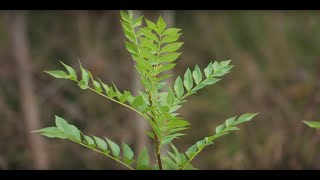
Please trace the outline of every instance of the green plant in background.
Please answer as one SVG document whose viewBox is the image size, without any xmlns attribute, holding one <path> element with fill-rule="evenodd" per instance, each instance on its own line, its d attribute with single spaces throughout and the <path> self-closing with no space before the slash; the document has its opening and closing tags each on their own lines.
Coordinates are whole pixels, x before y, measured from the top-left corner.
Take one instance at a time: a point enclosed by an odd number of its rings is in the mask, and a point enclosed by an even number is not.
<svg viewBox="0 0 320 180">
<path fill-rule="evenodd" d="M 314 121 L 303 121 L 305 124 L 312 128 L 320 129 L 320 122 Z"/>
<path fill-rule="evenodd" d="M 178 76 L 172 86 L 165 81 L 173 75 L 168 74 L 168 70 L 173 69 L 176 64 L 175 62 L 181 54 L 178 50 L 183 44 L 183 42 L 177 42 L 181 34 L 181 29 L 175 28 L 166 28 L 166 23 L 160 16 L 156 23 L 150 21 L 145 18 L 146 27 L 141 27 L 143 16 L 134 19 L 132 10 L 127 12 L 120 11 L 121 19 L 121 23 L 126 38 L 125 45 L 135 62 L 135 67 L 141 78 L 141 81 L 144 87 L 144 91 L 139 91 L 139 95 L 134 96 L 128 91 L 119 91 L 115 84 L 109 85 L 105 84 L 98 78 L 94 78 L 89 70 L 85 69 L 80 63 L 81 78 L 78 78 L 75 70 L 71 67 L 61 62 L 67 71 L 58 70 L 50 71 L 44 71 L 56 78 L 60 78 L 75 81 L 80 88 L 84 90 L 90 90 L 114 102 L 124 106 L 136 112 L 149 123 L 151 130 L 146 133 L 153 141 L 156 160 L 156 164 L 150 164 L 149 159 L 149 151 L 144 147 L 139 154 L 135 155 L 131 148 L 125 142 L 120 145 L 105 137 L 101 138 L 91 135 L 86 135 L 75 126 L 69 123 L 61 117 L 55 115 L 55 126 L 41 129 L 33 132 L 38 132 L 47 137 L 54 138 L 67 139 L 79 144 L 104 155 L 123 165 L 129 169 L 148 170 L 174 170 L 195 169 L 190 162 L 206 147 L 213 144 L 216 139 L 225 135 L 232 131 L 239 130 L 237 125 L 251 120 L 258 113 L 249 113 L 229 118 L 222 124 L 216 127 L 215 133 L 198 141 L 184 152 L 179 151 L 177 147 L 173 145 L 172 141 L 186 134 L 180 132 L 190 127 L 190 123 L 178 115 L 178 111 L 186 101 L 187 97 L 197 92 L 204 87 L 217 83 L 220 77 L 228 73 L 233 66 L 229 65 L 230 61 L 212 62 L 202 71 L 197 65 L 192 70 L 188 68 L 183 77 Z M 171 144 L 171 150 L 164 154 L 161 153 L 161 148 L 166 144 Z"/>
</svg>

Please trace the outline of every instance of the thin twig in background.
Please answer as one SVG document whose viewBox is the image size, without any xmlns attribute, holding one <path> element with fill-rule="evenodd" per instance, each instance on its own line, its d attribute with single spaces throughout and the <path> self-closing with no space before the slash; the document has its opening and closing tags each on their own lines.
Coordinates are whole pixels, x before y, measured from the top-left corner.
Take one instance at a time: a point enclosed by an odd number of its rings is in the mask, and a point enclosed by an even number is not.
<svg viewBox="0 0 320 180">
<path fill-rule="evenodd" d="M 39 169 L 45 169 L 49 168 L 49 164 L 47 152 L 46 145 L 42 138 L 38 135 L 29 133 L 32 131 L 40 128 L 42 126 L 40 124 L 39 113 L 36 96 L 34 92 L 34 86 L 32 78 L 32 70 L 31 63 L 29 58 L 28 45 L 26 34 L 26 12 L 22 11 L 8 11 L 8 29 L 12 44 L 12 51 L 14 59 L 17 65 L 19 75 L 18 80 L 20 91 L 20 95 L 25 124 L 26 134 L 32 154 L 32 159 L 34 163 L 34 168 Z"/>
</svg>

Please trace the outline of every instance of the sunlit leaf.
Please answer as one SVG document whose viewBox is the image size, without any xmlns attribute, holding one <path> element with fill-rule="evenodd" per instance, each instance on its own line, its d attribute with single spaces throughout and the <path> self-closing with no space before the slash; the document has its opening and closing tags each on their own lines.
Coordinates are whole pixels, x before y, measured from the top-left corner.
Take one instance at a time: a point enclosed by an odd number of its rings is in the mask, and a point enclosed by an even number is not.
<svg viewBox="0 0 320 180">
<path fill-rule="evenodd" d="M 38 130 L 32 132 L 37 132 L 44 136 L 51 138 L 55 138 L 66 139 L 67 137 L 64 133 L 57 128 L 55 127 L 49 127 L 45 128 Z"/>
<path fill-rule="evenodd" d="M 245 122 L 249 121 L 259 113 L 247 113 L 242 115 L 234 122 L 234 126 L 235 125 Z"/>
<path fill-rule="evenodd" d="M 111 152 L 108 150 L 108 146 L 106 142 L 102 139 L 98 137 L 94 136 L 93 137 L 97 145 L 103 152 L 107 153 Z"/>
<path fill-rule="evenodd" d="M 69 73 L 69 77 L 68 78 L 72 80 L 77 81 L 77 76 L 76 72 L 72 67 L 67 65 L 61 61 L 60 62 L 66 69 Z"/>
<path fill-rule="evenodd" d="M 178 50 L 183 44 L 183 42 L 173 42 L 175 43 L 171 43 L 165 46 L 161 49 L 160 53 L 169 52 L 174 52 Z"/>
<path fill-rule="evenodd" d="M 137 169 L 139 170 L 148 169 L 149 163 L 149 156 L 148 151 L 146 147 L 144 147 L 141 151 L 138 156 L 137 163 Z"/>
<path fill-rule="evenodd" d="M 304 123 L 308 125 L 308 126 L 312 128 L 316 128 L 319 129 L 320 127 L 320 122 L 314 121 L 303 121 Z"/>
<path fill-rule="evenodd" d="M 195 82 L 197 85 L 201 82 L 202 78 L 202 74 L 200 69 L 196 64 L 195 69 L 192 74 Z"/>
<path fill-rule="evenodd" d="M 67 79 L 69 76 L 67 73 L 61 70 L 54 70 L 52 71 L 43 71 L 45 72 L 56 78 L 62 78 Z"/>
<path fill-rule="evenodd" d="M 106 140 L 110 148 L 113 155 L 114 156 L 118 158 L 120 155 L 120 147 L 115 143 L 109 139 L 105 137 Z"/>
<path fill-rule="evenodd" d="M 193 85 L 193 80 L 191 72 L 189 68 L 188 68 L 184 75 L 184 79 L 183 83 L 187 91 L 190 91 Z"/>
<path fill-rule="evenodd" d="M 183 83 L 181 78 L 180 77 L 179 75 L 175 82 L 174 87 L 175 92 L 178 98 L 182 97 L 184 93 Z"/>
</svg>

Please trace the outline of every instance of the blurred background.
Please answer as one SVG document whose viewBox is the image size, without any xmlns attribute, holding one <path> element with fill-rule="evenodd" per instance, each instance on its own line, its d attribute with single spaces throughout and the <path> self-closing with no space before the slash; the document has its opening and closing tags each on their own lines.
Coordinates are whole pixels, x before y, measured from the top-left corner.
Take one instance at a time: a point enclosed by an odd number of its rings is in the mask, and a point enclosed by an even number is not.
<svg viewBox="0 0 320 180">
<path fill-rule="evenodd" d="M 156 20 L 159 15 L 163 16 L 170 27 L 175 26 L 182 29 L 183 52 L 173 73 L 181 76 L 188 67 L 194 67 L 197 63 L 202 70 L 212 60 L 231 60 L 235 66 L 230 73 L 224 76 L 222 81 L 204 89 L 192 96 L 181 110 L 182 116 L 191 122 L 191 129 L 185 131 L 188 135 L 174 141 L 180 151 L 184 151 L 198 140 L 213 133 L 216 126 L 228 118 L 248 112 L 261 112 L 253 121 L 240 126 L 241 130 L 219 139 L 216 143 L 205 150 L 192 163 L 199 169 L 320 169 L 320 133 L 304 125 L 300 120 L 319 120 L 320 112 L 320 11 L 170 11 L 144 11 L 134 11 L 135 15 L 142 14 L 150 20 Z M 136 91 L 139 86 L 139 82 L 134 70 L 133 61 L 124 46 L 124 37 L 120 23 L 119 11 L 0 11 L 0 169 L 124 169 L 112 161 L 69 141 L 41 137 L 37 134 L 30 134 L 31 130 L 54 125 L 54 115 L 62 116 L 88 134 L 109 137 L 117 142 L 125 141 L 137 151 L 143 146 L 151 143 L 142 132 L 149 127 L 132 112 L 91 92 L 82 90 L 75 84 L 69 81 L 56 79 L 44 73 L 43 70 L 61 69 L 60 60 L 78 69 L 78 57 L 85 67 L 109 85 L 112 81 L 121 89 Z"/>
</svg>

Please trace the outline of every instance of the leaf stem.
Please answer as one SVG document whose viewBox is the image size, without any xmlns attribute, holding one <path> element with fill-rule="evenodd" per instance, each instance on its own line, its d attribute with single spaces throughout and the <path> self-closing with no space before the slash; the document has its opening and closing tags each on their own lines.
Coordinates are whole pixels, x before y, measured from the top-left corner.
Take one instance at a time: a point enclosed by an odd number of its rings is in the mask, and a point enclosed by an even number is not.
<svg viewBox="0 0 320 180">
<path fill-rule="evenodd" d="M 144 118 L 148 120 L 148 117 L 143 114 L 137 110 L 130 106 L 126 104 L 122 103 L 121 102 L 107 96 L 101 93 L 96 91 L 92 88 L 88 86 L 88 89 L 95 92 L 100 95 L 110 100 L 126 107 L 134 111 Z"/>
<path fill-rule="evenodd" d="M 154 134 L 154 143 L 156 155 L 157 162 L 158 164 L 159 170 L 163 170 L 161 159 L 160 144 L 159 138 L 157 134 L 155 132 Z M 153 106 L 152 99 L 150 92 L 148 93 L 149 97 L 149 102 L 151 107 Z M 153 116 L 152 118 L 152 121 L 156 123 L 154 119 L 153 118 L 154 118 L 154 114 L 151 112 Z"/>
<path fill-rule="evenodd" d="M 135 170 L 135 169 L 128 165 L 118 159 L 116 159 L 116 158 L 109 155 L 101 151 L 91 147 L 81 142 L 76 141 L 72 139 L 67 138 L 70 140 L 74 142 L 90 149 L 106 156 L 119 163 L 123 165 L 129 169 L 131 170 Z"/>
<path fill-rule="evenodd" d="M 182 170 L 188 166 L 192 161 L 204 148 L 205 147 L 207 146 L 205 146 L 200 149 L 198 149 L 198 150 L 194 156 L 186 162 L 186 164 L 179 170 Z"/>
</svg>

